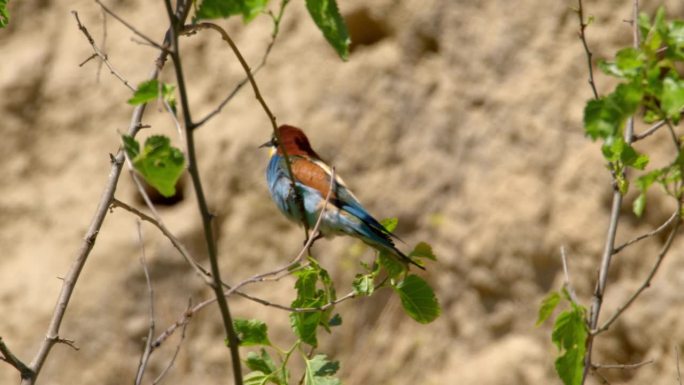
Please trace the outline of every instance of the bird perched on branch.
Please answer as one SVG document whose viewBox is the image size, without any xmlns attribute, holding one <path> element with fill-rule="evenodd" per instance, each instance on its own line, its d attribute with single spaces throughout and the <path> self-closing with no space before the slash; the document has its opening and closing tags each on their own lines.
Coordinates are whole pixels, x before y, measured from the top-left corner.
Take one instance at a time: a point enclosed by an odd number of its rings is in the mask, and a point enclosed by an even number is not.
<svg viewBox="0 0 684 385">
<path fill-rule="evenodd" d="M 330 196 L 316 236 L 330 236 L 346 234 L 357 238 L 378 250 L 387 252 L 403 262 L 412 264 L 422 269 L 425 269 L 397 249 L 393 241 L 398 238 L 372 217 L 351 192 L 340 177 L 335 174 L 330 166 L 326 164 L 312 148 L 308 139 L 301 129 L 287 125 L 283 125 L 278 128 L 278 136 L 274 135 L 270 141 L 259 147 L 270 147 L 270 161 L 266 172 L 268 185 L 271 195 L 280 211 L 291 220 L 303 225 L 303 216 L 309 229 L 313 228 L 324 206 L 329 192 Z M 289 160 L 295 185 L 301 198 L 297 199 L 289 174 L 285 154 Z M 306 215 L 300 214 L 302 205 Z"/>
</svg>

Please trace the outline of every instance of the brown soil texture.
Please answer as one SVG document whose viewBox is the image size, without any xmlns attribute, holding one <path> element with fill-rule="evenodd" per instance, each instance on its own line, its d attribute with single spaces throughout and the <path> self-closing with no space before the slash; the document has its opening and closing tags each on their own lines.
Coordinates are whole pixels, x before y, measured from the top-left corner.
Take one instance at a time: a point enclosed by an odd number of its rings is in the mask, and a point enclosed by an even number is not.
<svg viewBox="0 0 684 385">
<path fill-rule="evenodd" d="M 303 1 L 293 1 L 287 9 L 278 43 L 256 81 L 279 122 L 297 125 L 305 129 L 318 153 L 334 165 L 367 208 L 378 217 L 398 216 L 402 249 L 427 240 L 439 258 L 423 275 L 436 289 L 444 314 L 430 325 L 419 325 L 404 314 L 397 297 L 386 291 L 338 306 L 344 323 L 323 339 L 319 351 L 341 361 L 340 378 L 347 384 L 560 384 L 553 369 L 557 350 L 550 340 L 551 325 L 534 326 L 540 299 L 563 283 L 559 247 L 566 247 L 572 283 L 582 303 L 589 305 L 607 227 L 611 193 L 610 176 L 604 167 L 598 145 L 583 137 L 582 110 L 592 93 L 587 83 L 586 57 L 578 37 L 574 1 L 349 0 L 339 2 L 356 44 L 348 62 L 340 62 L 307 15 Z M 94 2 L 11 1 L 11 25 L 0 33 L 0 325 L 0 335 L 19 358 L 30 361 L 44 337 L 64 276 L 79 248 L 107 179 L 110 153 L 115 153 L 130 120 L 129 90 L 94 59 L 79 67 L 93 52 L 68 11 L 75 9 L 100 45 L 104 29 L 101 10 Z M 115 384 L 132 383 L 148 327 L 148 299 L 134 217 L 117 208 L 109 214 L 79 280 L 61 329 L 61 337 L 74 340 L 80 351 L 61 344 L 53 349 L 39 380 L 43 384 Z M 196 133 L 199 163 L 210 205 L 215 214 L 221 268 L 226 281 L 235 282 L 286 263 L 301 247 L 303 231 L 282 217 L 270 199 L 264 177 L 268 154 L 256 147 L 270 138 L 270 122 L 247 87 L 220 114 Z M 595 360 L 602 363 L 631 363 L 654 359 L 654 363 L 635 370 L 601 370 L 611 384 L 674 384 L 677 378 L 675 349 L 684 339 L 684 251 L 678 239 L 653 284 L 610 331 L 596 340 Z M 182 50 L 194 117 L 209 113 L 244 75 L 232 53 L 215 33 L 205 32 L 183 39 Z M 154 287 L 157 330 L 161 330 L 177 320 L 191 296 L 195 303 L 213 295 L 157 230 L 146 223 L 142 227 Z M 232 380 L 218 311 L 212 306 L 193 318 L 167 384 L 225 384 Z M 655 237 L 615 257 L 602 316 L 608 317 L 642 282 L 665 239 Z M 617 48 L 630 45 L 630 1 L 589 1 L 584 5 L 595 20 L 586 32 L 595 58 L 610 57 Z M 111 17 L 106 17 L 106 49 L 112 64 L 134 85 L 146 79 L 158 53 Z M 339 293 L 346 293 L 361 261 L 373 256 L 352 239 L 319 240 L 313 252 L 336 280 Z M 158 209 L 168 226 L 204 264 L 208 265 L 193 189 L 186 183 L 183 202 Z M 109 2 L 111 8 L 150 37 L 161 39 L 166 25 L 163 2 L 119 0 Z M 246 26 L 238 18 L 220 22 L 233 36 L 249 62 L 255 67 L 270 39 L 271 19 L 262 15 Z M 672 204 L 654 192 L 644 219 L 637 221 L 630 212 L 631 194 L 626 200 L 618 236 L 619 243 L 656 227 L 669 216 Z M 238 298 L 229 299 L 235 317 L 269 320 L 271 339 L 284 345 L 292 339 L 287 313 Z M 292 278 L 250 286 L 249 293 L 286 305 L 293 297 Z M 143 121 L 152 126 L 141 134 L 165 133 L 181 146 L 170 116 L 153 103 Z M 651 168 L 664 165 L 672 149 L 664 130 L 638 148 L 655 154 Z M 152 356 L 146 383 L 162 370 L 175 348 L 177 334 Z M 126 171 L 115 196 L 142 208 Z M 0 384 L 19 383 L 17 371 L 2 363 Z M 683 17 L 682 2 L 669 1 L 668 14 Z M 598 91 L 607 92 L 615 83 L 597 74 Z M 176 83 L 169 64 L 161 78 Z M 643 8 L 652 12 L 660 2 L 648 2 Z"/>
</svg>

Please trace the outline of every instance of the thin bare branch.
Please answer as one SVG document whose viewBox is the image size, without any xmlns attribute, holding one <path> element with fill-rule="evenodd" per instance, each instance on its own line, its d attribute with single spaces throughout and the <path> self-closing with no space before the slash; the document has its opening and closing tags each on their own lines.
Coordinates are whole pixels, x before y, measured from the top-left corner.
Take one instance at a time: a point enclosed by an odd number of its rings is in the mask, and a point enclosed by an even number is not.
<svg viewBox="0 0 684 385">
<path fill-rule="evenodd" d="M 163 52 L 168 50 L 168 44 L 161 45 L 156 42 L 141 32 L 129 23 L 126 20 L 119 16 L 102 3 L 100 0 L 94 0 L 106 13 L 110 15 L 122 24 L 132 32 L 144 40 L 151 45 Z"/>
<path fill-rule="evenodd" d="M 280 23 L 282 20 L 285 8 L 290 0 L 281 0 L 280 8 L 277 15 L 270 13 L 274 23 L 274 28 L 271 36 L 271 40 L 262 57 L 260 64 L 251 71 L 252 76 L 255 76 L 265 65 L 275 43 L 280 29 Z M 241 80 L 213 111 L 209 112 L 206 116 L 195 123 L 195 128 L 198 128 L 220 113 L 225 106 L 232 100 L 242 87 L 249 82 L 249 77 L 247 76 Z"/>
<path fill-rule="evenodd" d="M 152 341 L 155 331 L 154 292 L 146 261 L 145 250 L 140 219 L 136 219 L 136 224 L 141 250 L 140 262 L 143 269 L 148 290 L 149 302 L 149 320 L 148 335 L 145 344 L 145 348 L 140 360 L 135 381 L 135 385 L 140 385 L 147 367 L 152 349 Z"/>
<path fill-rule="evenodd" d="M 675 221 L 678 216 L 678 212 L 674 212 L 666 221 L 657 228 L 647 233 L 638 236 L 630 240 L 615 248 L 613 253 L 617 254 L 625 248 L 644 239 L 651 237 L 660 233 L 664 230 L 671 224 Z"/>
<path fill-rule="evenodd" d="M 639 134 L 635 134 L 634 137 L 633 141 L 635 142 L 644 139 L 649 136 L 656 132 L 657 130 L 666 124 L 666 120 L 661 120 L 642 133 Z"/>
<path fill-rule="evenodd" d="M 630 296 L 626 302 L 619 306 L 613 315 L 599 328 L 595 330 L 592 328 L 591 334 L 594 335 L 604 332 L 612 325 L 623 312 L 627 310 L 643 291 L 650 287 L 652 280 L 656 274 L 662 262 L 669 251 L 681 222 L 681 217 L 678 215 L 676 219 L 665 243 L 662 247 L 658 255 L 655 263 L 644 281 L 636 291 Z M 678 213 L 681 209 L 681 203 L 678 206 Z"/>
<path fill-rule="evenodd" d="M 173 355 L 171 359 L 167 365 L 157 377 L 153 382 L 153 385 L 160 383 L 172 367 L 173 366 L 178 355 L 186 334 L 187 323 L 184 323 L 182 329 L 180 338 Z M 192 301 L 190 297 L 188 303 L 188 307 L 186 308 L 186 312 L 192 308 Z"/>
<path fill-rule="evenodd" d="M 77 12 L 72 10 L 71 12 L 75 19 L 77 23 L 79 29 L 85 36 L 92 48 L 95 53 L 83 62 L 78 66 L 83 66 L 87 62 L 95 57 L 99 57 L 101 59 L 100 63 L 104 63 L 109 69 L 111 74 L 117 78 L 130 90 L 134 92 L 135 89 L 128 81 L 119 71 L 115 69 L 109 61 L 107 56 L 96 44 L 93 38 L 90 34 L 86 27 L 82 24 L 80 20 Z M 98 73 L 99 75 L 99 68 Z"/>
<path fill-rule="evenodd" d="M 32 378 L 34 371 L 30 368 L 11 352 L 1 337 L 0 338 L 0 352 L 3 356 L 0 356 L 0 360 L 4 361 L 19 371 L 22 379 Z"/>
<path fill-rule="evenodd" d="M 588 82 L 592 90 L 595 99 L 599 98 L 598 92 L 594 81 L 593 70 L 592 58 L 593 54 L 589 48 L 586 38 L 586 29 L 589 24 L 585 22 L 584 15 L 584 11 L 583 7 L 582 0 L 578 0 L 578 7 L 577 12 L 579 19 L 580 26 L 579 33 L 580 38 L 584 48 L 587 60 L 588 70 L 589 77 Z"/>
<path fill-rule="evenodd" d="M 677 345 L 675 345 L 675 354 L 676 362 L 677 376 L 677 380 L 679 385 L 682 385 L 681 375 L 680 368 L 679 349 Z"/>
<path fill-rule="evenodd" d="M 640 368 L 640 367 L 651 364 L 656 362 L 652 359 L 646 361 L 630 364 L 593 364 L 593 369 L 619 369 L 623 370 Z"/>
<path fill-rule="evenodd" d="M 568 267 L 567 258 L 564 246 L 561 246 L 560 249 L 562 263 L 564 275 L 564 283 L 563 285 L 570 296 L 571 300 L 576 303 L 579 302 L 577 298 L 574 290 L 571 284 Z"/>
</svg>

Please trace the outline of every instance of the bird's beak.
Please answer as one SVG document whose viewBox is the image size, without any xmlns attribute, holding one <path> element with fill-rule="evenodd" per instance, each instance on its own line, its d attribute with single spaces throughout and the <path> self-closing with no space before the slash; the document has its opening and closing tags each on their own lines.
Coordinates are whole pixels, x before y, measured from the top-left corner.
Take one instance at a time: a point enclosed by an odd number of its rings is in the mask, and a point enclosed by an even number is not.
<svg viewBox="0 0 684 385">
<path fill-rule="evenodd" d="M 258 148 L 262 148 L 269 147 L 273 146 L 273 139 L 270 140 L 260 145 Z"/>
</svg>

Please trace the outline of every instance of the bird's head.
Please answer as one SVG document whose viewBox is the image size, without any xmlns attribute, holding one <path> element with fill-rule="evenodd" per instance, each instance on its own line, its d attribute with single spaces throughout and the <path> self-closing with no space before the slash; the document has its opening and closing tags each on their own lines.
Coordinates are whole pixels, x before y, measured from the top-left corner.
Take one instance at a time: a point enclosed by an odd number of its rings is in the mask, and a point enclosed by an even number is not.
<svg viewBox="0 0 684 385">
<path fill-rule="evenodd" d="M 277 154 L 282 155 L 284 149 L 288 156 L 308 156 L 317 159 L 321 159 L 312 148 L 307 137 L 302 130 L 296 127 L 288 125 L 281 125 L 278 129 L 278 135 L 273 135 L 269 141 L 261 145 L 260 147 L 268 147 L 270 151 L 270 156 Z"/>
</svg>

